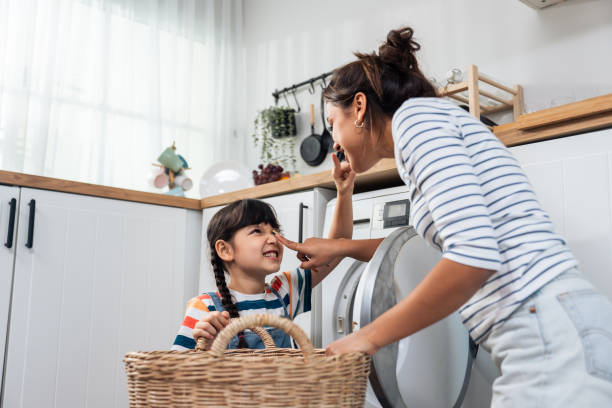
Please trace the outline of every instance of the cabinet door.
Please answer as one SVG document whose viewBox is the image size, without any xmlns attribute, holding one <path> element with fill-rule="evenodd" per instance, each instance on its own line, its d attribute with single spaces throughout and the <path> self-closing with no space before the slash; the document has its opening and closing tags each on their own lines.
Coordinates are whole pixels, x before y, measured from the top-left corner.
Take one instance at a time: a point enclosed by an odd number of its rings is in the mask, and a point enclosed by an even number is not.
<svg viewBox="0 0 612 408">
<path fill-rule="evenodd" d="M 128 405 L 127 386 L 122 359 L 126 352 L 138 350 L 169 349 L 183 315 L 186 298 L 185 288 L 196 281 L 188 276 L 197 277 L 197 261 L 189 261 L 185 254 L 190 239 L 197 240 L 194 247 L 199 247 L 199 232 L 189 236 L 187 222 L 199 223 L 199 215 L 192 219 L 187 210 L 29 189 L 22 189 L 9 340 L 7 350 L 4 407 L 73 407 L 94 406 L 107 407 Z M 31 202 L 35 203 L 33 238 L 31 248 L 25 246 L 28 237 Z"/>
<path fill-rule="evenodd" d="M 513 147 L 511 150 L 520 162 L 529 179 L 542 206 L 549 214 L 554 224 L 555 229 L 567 242 L 568 246 L 579 261 L 579 268 L 594 285 L 608 297 L 612 298 L 612 206 L 612 128 L 584 134 Z"/>
<path fill-rule="evenodd" d="M 19 188 L 15 187 L 0 186 L 0 377 L 3 372 L 5 351 L 6 335 L 8 328 L 8 324 L 13 275 L 13 266 L 16 240 L 17 212 L 19 201 Z M 9 233 L 12 226 L 12 234 Z"/>
</svg>

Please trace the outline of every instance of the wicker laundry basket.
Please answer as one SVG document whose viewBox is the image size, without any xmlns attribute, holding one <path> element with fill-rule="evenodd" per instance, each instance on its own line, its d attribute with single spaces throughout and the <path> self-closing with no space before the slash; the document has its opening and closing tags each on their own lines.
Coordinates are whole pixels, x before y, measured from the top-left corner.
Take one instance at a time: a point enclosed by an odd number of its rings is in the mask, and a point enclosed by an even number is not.
<svg viewBox="0 0 612 408">
<path fill-rule="evenodd" d="M 270 315 L 252 315 L 235 319 L 218 335 L 210 350 L 134 352 L 127 353 L 124 359 L 128 381 L 130 407 L 363 407 L 368 376 L 370 369 L 370 356 L 364 353 L 354 353 L 326 357 L 323 349 L 315 349 L 301 328 L 288 319 Z M 267 348 L 260 350 L 240 349 L 227 351 L 226 346 L 236 334 L 248 328 L 259 334 Z M 300 349 L 283 349 L 274 347 L 274 342 L 262 327 L 279 327 L 296 341 Z"/>
</svg>

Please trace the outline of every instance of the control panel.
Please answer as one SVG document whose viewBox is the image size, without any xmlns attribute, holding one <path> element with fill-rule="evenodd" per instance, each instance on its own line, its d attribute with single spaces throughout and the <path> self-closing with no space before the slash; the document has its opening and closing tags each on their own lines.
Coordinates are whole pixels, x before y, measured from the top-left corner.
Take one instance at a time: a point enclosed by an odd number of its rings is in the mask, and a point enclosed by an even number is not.
<svg viewBox="0 0 612 408">
<path fill-rule="evenodd" d="M 409 200 L 405 199 L 391 202 L 384 203 L 383 218 L 384 228 L 398 227 L 403 226 L 409 226 L 409 213 L 410 205 Z"/>
<path fill-rule="evenodd" d="M 374 204 L 373 209 L 371 228 L 371 238 L 376 238 L 385 237 L 391 232 L 390 229 L 409 225 L 410 204 L 408 199 L 399 199 L 401 200 L 387 201 L 379 201 Z"/>
</svg>

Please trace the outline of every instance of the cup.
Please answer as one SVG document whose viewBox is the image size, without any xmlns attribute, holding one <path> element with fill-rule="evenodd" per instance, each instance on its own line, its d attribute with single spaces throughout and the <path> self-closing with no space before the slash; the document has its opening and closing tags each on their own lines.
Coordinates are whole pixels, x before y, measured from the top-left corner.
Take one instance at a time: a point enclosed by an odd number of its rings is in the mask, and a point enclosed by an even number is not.
<svg viewBox="0 0 612 408">
<path fill-rule="evenodd" d="M 158 168 L 153 171 L 149 177 L 149 181 L 148 179 L 149 184 L 156 188 L 162 188 L 168 185 L 169 179 L 168 175 L 165 173 L 165 169 L 163 168 Z"/>
<path fill-rule="evenodd" d="M 183 161 L 179 158 L 171 147 L 167 147 L 158 158 L 159 163 L 170 169 L 176 173 L 183 168 Z"/>
<path fill-rule="evenodd" d="M 176 185 L 181 187 L 184 191 L 188 191 L 189 190 L 193 187 L 193 183 L 192 179 L 183 174 L 185 172 L 181 172 L 181 174 L 175 177 L 174 181 Z"/>
<path fill-rule="evenodd" d="M 154 181 L 154 186 L 157 188 L 163 188 L 168 185 L 169 181 L 169 177 L 165 172 L 163 168 L 162 170 L 159 174 L 155 176 Z"/>
<path fill-rule="evenodd" d="M 462 81 L 463 81 L 463 73 L 461 69 L 455 68 L 453 68 L 446 73 L 446 78 L 447 84 L 456 84 Z"/>
</svg>

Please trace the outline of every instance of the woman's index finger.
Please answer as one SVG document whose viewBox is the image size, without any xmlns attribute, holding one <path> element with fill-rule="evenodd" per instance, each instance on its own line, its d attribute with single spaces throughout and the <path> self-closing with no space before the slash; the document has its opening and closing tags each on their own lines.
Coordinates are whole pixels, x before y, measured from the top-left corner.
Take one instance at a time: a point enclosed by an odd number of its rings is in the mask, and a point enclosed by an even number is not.
<svg viewBox="0 0 612 408">
<path fill-rule="evenodd" d="M 342 173 L 342 163 L 339 158 L 338 160 L 338 156 L 336 153 L 332 153 L 332 161 L 334 164 L 333 172 L 338 175 L 341 175 Z"/>
<path fill-rule="evenodd" d="M 338 165 L 340 162 L 335 152 L 332 152 L 332 160 L 334 164 L 334 165 Z"/>
<path fill-rule="evenodd" d="M 285 246 L 290 249 L 297 251 L 299 244 L 295 242 L 289 240 L 282 236 L 281 234 L 277 233 L 275 235 L 278 240 Z"/>
</svg>

